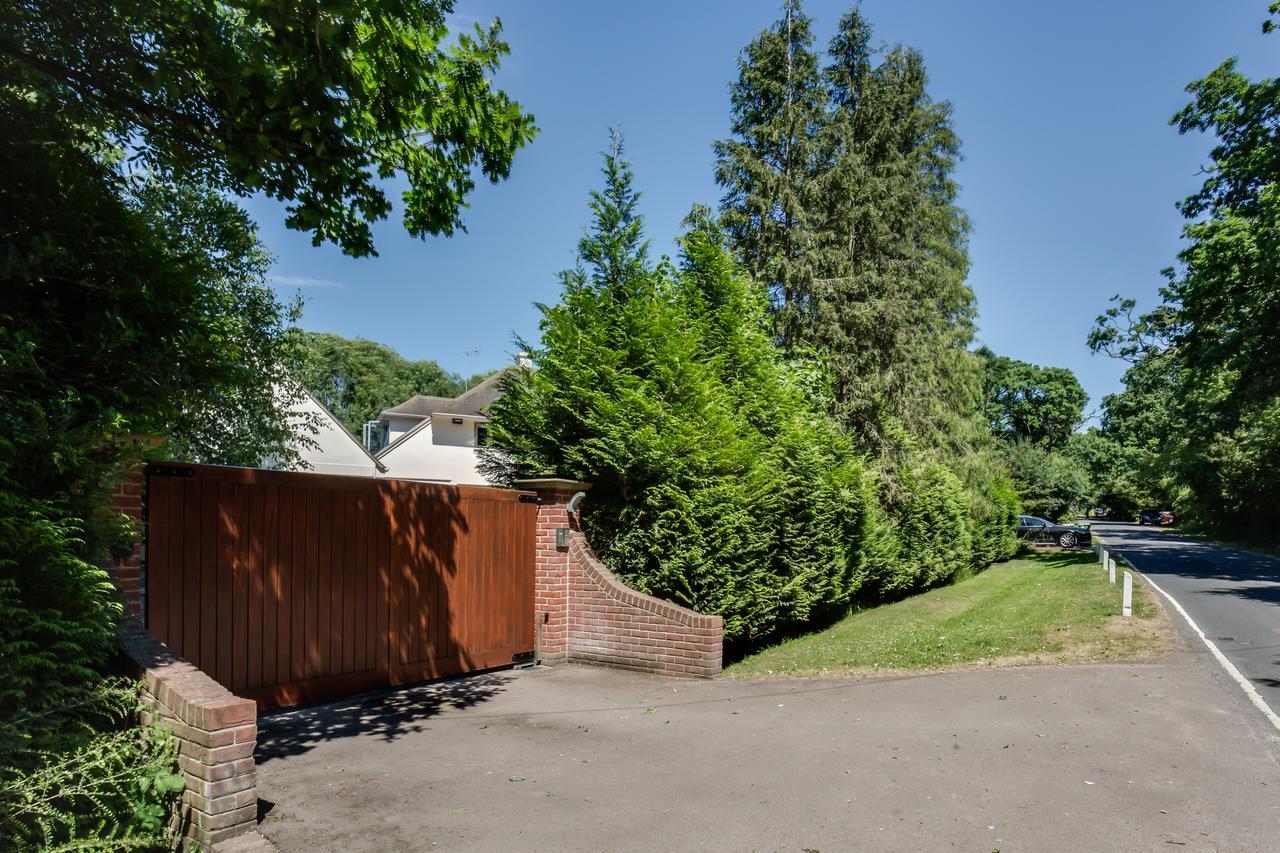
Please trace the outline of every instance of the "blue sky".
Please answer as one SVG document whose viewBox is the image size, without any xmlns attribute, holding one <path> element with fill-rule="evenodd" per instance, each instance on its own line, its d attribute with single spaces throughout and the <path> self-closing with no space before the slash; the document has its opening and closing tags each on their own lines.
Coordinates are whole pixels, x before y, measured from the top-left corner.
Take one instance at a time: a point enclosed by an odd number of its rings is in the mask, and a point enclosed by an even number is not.
<svg viewBox="0 0 1280 853">
<path fill-rule="evenodd" d="M 1262 37 L 1263 0 L 1078 2 L 869 0 L 862 5 L 883 43 L 905 43 L 924 52 L 934 97 L 951 101 L 966 157 L 956 173 L 972 223 L 970 282 L 978 297 L 980 340 L 1004 355 L 1075 370 L 1094 401 L 1119 388 L 1122 365 L 1089 353 L 1084 341 L 1093 319 L 1118 292 L 1154 305 L 1161 276 L 1178 251 L 1181 222 L 1173 203 L 1197 187 L 1210 140 L 1179 136 L 1167 119 L 1187 102 L 1183 87 L 1234 54 L 1251 76 L 1274 75 L 1280 36 Z M 668 251 L 692 203 L 715 204 L 721 195 L 712 178 L 712 141 L 727 134 L 729 85 L 742 47 L 779 15 L 780 2 L 534 2 L 530 0 L 459 0 L 459 23 L 501 17 L 511 49 L 497 81 L 535 115 L 542 132 L 517 158 L 509 181 L 478 186 L 465 217 L 470 233 L 423 241 L 406 236 L 396 214 L 375 228 L 379 258 L 352 259 L 284 228 L 281 206 L 259 198 L 248 205 L 275 260 L 272 280 L 285 294 L 300 290 L 307 301 L 302 326 L 385 342 L 410 358 L 433 358 L 449 370 L 496 368 L 510 361 L 513 334 L 537 337 L 535 303 L 558 299 L 557 272 L 573 264 L 575 245 L 587 221 L 586 194 L 598 184 L 599 155 L 611 124 L 622 128 L 644 198 L 641 204 L 656 255 Z M 807 2 L 821 45 L 829 38 L 847 2 Z"/>
</svg>

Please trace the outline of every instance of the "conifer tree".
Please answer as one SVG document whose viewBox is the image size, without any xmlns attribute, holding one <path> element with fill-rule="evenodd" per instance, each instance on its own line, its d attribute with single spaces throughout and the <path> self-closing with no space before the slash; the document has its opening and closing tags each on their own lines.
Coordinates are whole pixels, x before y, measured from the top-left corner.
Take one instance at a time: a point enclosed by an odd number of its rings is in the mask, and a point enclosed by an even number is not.
<svg viewBox="0 0 1280 853">
<path fill-rule="evenodd" d="M 967 351 L 976 307 L 966 282 L 968 219 L 956 203 L 958 190 L 952 174 L 960 153 L 949 104 L 931 98 L 922 56 L 909 48 L 875 49 L 871 25 L 857 8 L 842 16 L 816 90 L 808 84 L 804 125 L 783 122 L 781 110 L 760 109 L 768 92 L 788 91 L 797 78 L 780 57 L 788 56 L 782 35 L 803 19 L 805 36 L 792 53 L 804 52 L 805 68 L 817 71 L 808 22 L 796 2 L 788 2 L 783 19 L 744 50 L 733 92 L 733 139 L 717 143 L 717 177 L 726 188 L 720 210 L 730 244 L 742 265 L 772 288 L 780 341 L 791 351 L 815 351 L 825 363 L 830 380 L 829 410 L 877 465 L 886 519 L 927 550 L 939 538 L 908 533 L 934 522 L 913 520 L 925 489 L 962 497 L 972 532 L 971 563 L 980 565 L 1009 549 L 1005 528 L 1017 508 L 1007 478 L 993 462 L 990 438 L 979 416 L 981 372 L 977 359 Z M 907 589 L 921 580 L 917 567 L 887 565 L 892 579 L 880 582 L 885 591 Z M 784 139 L 788 150 L 804 151 L 806 170 L 789 172 L 775 154 Z M 779 288 L 780 270 L 804 287 Z M 795 188 L 780 205 L 777 186 Z M 956 566 L 954 555 L 945 554 L 936 565 Z M 934 580 L 947 574 L 935 567 L 923 573 Z M 903 554 L 903 559 L 933 560 L 928 554 Z M 946 464 L 954 478 L 944 477 L 935 464 Z"/>
<path fill-rule="evenodd" d="M 634 587 L 724 618 L 729 641 L 749 642 L 849 603 L 869 577 L 869 544 L 875 539 L 875 481 L 845 435 L 802 391 L 802 384 L 775 348 L 764 290 L 738 267 L 723 245 L 721 227 L 703 214 L 683 240 L 679 264 L 649 262 L 630 171 L 617 138 L 604 158 L 604 188 L 590 195 L 593 223 L 579 245 L 579 266 L 564 274 L 561 301 L 543 309 L 541 346 L 525 345 L 537 369 L 508 375 L 505 395 L 490 407 L 492 448 L 483 451 L 490 472 L 526 476 L 557 474 L 593 482 L 583 522 L 600 557 Z"/>
<path fill-rule="evenodd" d="M 814 343 L 831 357 L 835 380 L 836 414 L 877 453 L 892 451 L 902 430 L 930 448 L 946 443 L 958 425 L 947 423 L 949 413 L 972 410 L 980 375 L 963 350 L 970 340 L 974 301 L 967 284 L 966 218 L 955 203 L 957 189 L 951 174 L 960 151 L 947 104 L 935 102 L 927 93 L 923 59 L 917 51 L 895 46 L 878 62 L 871 45 L 872 30 L 856 8 L 842 18 L 825 73 L 832 108 L 820 133 L 820 146 L 831 166 L 823 175 L 815 233 L 815 261 L 820 283 Z"/>
<path fill-rule="evenodd" d="M 718 181 L 726 188 L 720 215 L 736 257 L 771 292 L 779 341 L 786 349 L 813 347 L 830 360 L 836 414 L 876 456 L 899 451 L 913 442 L 931 447 L 950 442 L 960 425 L 951 422 L 954 412 L 971 410 L 977 403 L 979 366 L 963 352 L 972 334 L 973 296 L 966 284 L 968 221 L 956 204 L 957 187 L 951 174 L 960 151 L 947 104 L 929 97 L 923 60 L 918 52 L 897 46 L 881 56 L 872 44 L 873 28 L 857 8 L 843 16 L 822 70 L 812 49 L 811 24 L 795 0 L 788 0 L 782 19 L 745 48 L 732 92 L 732 138 L 716 143 Z"/>
<path fill-rule="evenodd" d="M 788 350 L 807 341 L 812 335 L 814 315 L 811 220 L 817 178 L 822 170 L 815 136 L 823 120 L 825 94 L 809 18 L 802 11 L 799 0 L 785 0 L 783 18 L 752 41 L 739 59 L 739 77 L 731 87 L 732 137 L 715 143 L 717 182 L 726 189 L 722 205 L 722 223 L 740 263 L 766 288 L 775 312 L 775 329 L 779 343 Z"/>
</svg>

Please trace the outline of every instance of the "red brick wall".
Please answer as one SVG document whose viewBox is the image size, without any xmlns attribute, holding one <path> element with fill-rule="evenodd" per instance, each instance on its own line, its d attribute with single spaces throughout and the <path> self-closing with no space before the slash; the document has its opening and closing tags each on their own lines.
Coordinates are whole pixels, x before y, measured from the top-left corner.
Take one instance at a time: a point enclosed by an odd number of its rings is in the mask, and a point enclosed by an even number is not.
<svg viewBox="0 0 1280 853">
<path fill-rule="evenodd" d="M 137 620 L 130 620 L 121 634 L 122 644 L 143 679 L 141 723 L 156 722 L 171 727 L 179 749 L 179 764 L 186 783 L 177 817 L 179 828 L 190 844 L 204 851 L 223 840 L 255 831 L 257 822 L 256 765 L 253 757 L 257 736 L 257 711 L 255 702 L 237 696 L 149 635 Z"/>
<path fill-rule="evenodd" d="M 569 516 L 566 507 L 575 490 L 567 487 L 537 489 L 542 502 L 538 507 L 535 588 L 535 635 L 537 639 L 539 659 L 549 664 L 565 661 L 568 655 L 568 577 L 569 555 L 567 549 L 557 549 L 555 543 L 556 529 L 577 525 L 577 518 Z"/>
<path fill-rule="evenodd" d="M 111 557 L 108 568 L 122 592 L 131 615 L 141 618 L 143 614 L 142 544 L 140 539 L 134 542 L 132 554 L 122 557 Z M 111 500 L 112 509 L 130 518 L 139 534 L 141 533 L 142 501 L 144 481 L 144 468 L 138 467 L 123 475 L 116 481 Z"/>
<path fill-rule="evenodd" d="M 595 557 L 584 535 L 576 531 L 571 534 L 569 577 L 568 657 L 573 660 L 681 677 L 713 677 L 722 669 L 723 617 L 705 615 L 635 591 L 625 586 Z"/>
<path fill-rule="evenodd" d="M 550 479 L 521 481 L 516 486 L 537 491 L 542 502 L 538 510 L 535 604 L 540 659 L 545 663 L 579 661 L 680 677 L 711 677 L 722 671 L 723 622 L 720 616 L 708 616 L 635 591 L 624 585 L 595 557 L 579 526 L 579 517 L 566 509 L 573 494 L 590 487 L 582 483 Z M 569 546 L 556 548 L 556 529 L 569 528 Z"/>
</svg>

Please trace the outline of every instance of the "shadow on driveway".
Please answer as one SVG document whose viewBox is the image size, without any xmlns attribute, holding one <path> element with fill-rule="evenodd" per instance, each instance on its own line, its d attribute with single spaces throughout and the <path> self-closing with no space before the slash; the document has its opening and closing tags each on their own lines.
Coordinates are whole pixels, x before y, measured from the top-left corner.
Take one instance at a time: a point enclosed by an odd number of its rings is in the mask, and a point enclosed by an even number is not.
<svg viewBox="0 0 1280 853">
<path fill-rule="evenodd" d="M 474 707 L 500 694 L 513 676 L 508 672 L 477 675 L 372 693 L 333 703 L 285 711 L 260 717 L 258 741 L 255 758 L 259 765 L 278 759 L 305 753 L 324 742 L 356 736 L 388 742 L 424 731 L 422 723 L 447 709 L 464 709 Z"/>
<path fill-rule="evenodd" d="M 267 762 L 259 775 L 259 794 L 273 804 L 260 829 L 282 852 L 324 850 L 363 853 L 403 850 L 559 851 L 750 850 L 1085 850 L 1167 851 L 1171 842 L 1188 850 L 1276 853 L 1280 752 L 1237 712 L 1233 697 L 1193 655 L 1177 653 L 1158 663 L 998 669 L 887 679 L 681 681 L 567 666 L 466 679 L 315 712 L 293 728 L 303 753 Z M 290 742 L 267 739 L 269 750 L 287 748 Z"/>
</svg>

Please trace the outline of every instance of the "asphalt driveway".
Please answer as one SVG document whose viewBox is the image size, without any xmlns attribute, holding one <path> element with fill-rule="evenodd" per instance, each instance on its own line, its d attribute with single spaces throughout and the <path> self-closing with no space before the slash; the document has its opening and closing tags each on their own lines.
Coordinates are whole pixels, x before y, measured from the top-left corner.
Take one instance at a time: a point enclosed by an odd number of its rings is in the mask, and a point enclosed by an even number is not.
<svg viewBox="0 0 1280 853">
<path fill-rule="evenodd" d="M 1176 600 L 1222 652 L 1252 684 L 1273 711 L 1280 714 L 1280 559 L 1184 537 L 1156 527 L 1114 523 L 1095 523 L 1094 530 L 1102 536 L 1109 550 L 1120 554 Z"/>
<path fill-rule="evenodd" d="M 1280 743 L 1242 716 L 1238 696 L 1211 671 L 1212 662 L 1188 648 L 1159 663 L 959 672 L 897 679 L 682 682 L 591 668 L 565 667 L 483 675 L 263 718 L 259 754 L 264 833 L 285 851 L 488 850 L 657 851 L 661 850 L 1108 851 L 1273 851 L 1280 848 Z"/>
</svg>

